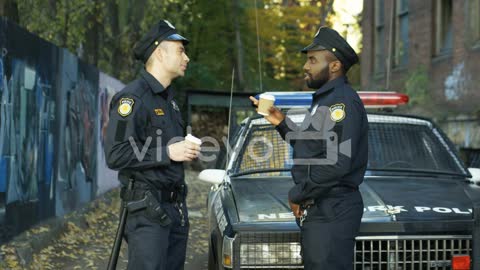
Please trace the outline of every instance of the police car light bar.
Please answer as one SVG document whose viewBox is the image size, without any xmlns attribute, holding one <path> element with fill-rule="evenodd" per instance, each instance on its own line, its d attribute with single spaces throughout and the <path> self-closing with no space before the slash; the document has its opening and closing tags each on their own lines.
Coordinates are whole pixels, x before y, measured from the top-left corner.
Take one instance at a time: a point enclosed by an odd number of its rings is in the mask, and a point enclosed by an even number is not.
<svg viewBox="0 0 480 270">
<path fill-rule="evenodd" d="M 386 108 L 394 108 L 400 105 L 404 105 L 408 103 L 409 99 L 408 95 L 400 93 L 394 92 L 370 91 L 357 91 L 360 97 L 364 104 L 365 108 L 379 108 L 377 109 Z M 301 91 L 297 92 L 265 92 L 268 94 L 275 96 L 275 101 L 274 105 L 280 108 L 303 107 L 307 107 L 311 105 L 313 92 L 309 91 Z M 259 95 L 255 96 L 258 100 Z"/>
<path fill-rule="evenodd" d="M 400 105 L 405 105 L 408 103 L 409 99 L 408 95 L 400 93 L 392 92 L 379 92 L 359 91 L 358 93 L 361 99 L 364 104 L 365 108 L 394 108 Z"/>
</svg>

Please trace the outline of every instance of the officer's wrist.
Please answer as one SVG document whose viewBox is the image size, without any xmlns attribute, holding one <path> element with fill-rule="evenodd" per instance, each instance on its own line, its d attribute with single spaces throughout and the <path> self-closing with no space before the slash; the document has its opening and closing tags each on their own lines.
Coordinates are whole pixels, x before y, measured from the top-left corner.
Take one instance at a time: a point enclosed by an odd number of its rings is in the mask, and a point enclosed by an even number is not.
<svg viewBox="0 0 480 270">
<path fill-rule="evenodd" d="M 278 127 L 282 125 L 282 122 L 286 121 L 285 120 L 285 118 L 282 119 L 278 121 L 279 122 L 272 124 L 276 127 Z"/>
<path fill-rule="evenodd" d="M 277 126 L 281 124 L 281 123 L 285 121 L 285 116 L 282 114 L 279 120 L 275 126 Z"/>
</svg>

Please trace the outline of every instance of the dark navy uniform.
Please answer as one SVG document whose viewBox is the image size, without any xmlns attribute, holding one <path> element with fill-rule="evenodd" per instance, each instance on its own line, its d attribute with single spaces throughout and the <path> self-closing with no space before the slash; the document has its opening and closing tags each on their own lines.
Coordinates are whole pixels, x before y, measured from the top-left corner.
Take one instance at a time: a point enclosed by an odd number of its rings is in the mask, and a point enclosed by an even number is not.
<svg viewBox="0 0 480 270">
<path fill-rule="evenodd" d="M 291 120 L 287 118 L 278 125 L 277 129 L 282 137 L 291 143 L 293 150 L 294 165 L 292 169 L 292 175 L 295 185 L 289 192 L 289 199 L 294 203 L 302 205 L 306 210 L 306 215 L 301 223 L 302 241 L 302 247 L 305 269 L 352 269 L 354 245 L 363 213 L 363 201 L 357 187 L 362 183 L 366 169 L 368 158 L 368 124 L 365 108 L 357 93 L 351 87 L 344 75 L 326 83 L 314 93 L 312 103 L 301 129 L 308 132 L 315 131 L 321 135 L 316 139 L 309 137 L 289 139 L 289 135 L 297 133 Z M 318 47 L 331 50 L 347 69 L 358 60 L 351 57 L 350 46 L 333 30 L 320 29 L 314 44 L 305 49 Z M 309 160 L 309 163 L 295 161 L 302 161 Z"/>
<path fill-rule="evenodd" d="M 128 202 L 141 201 L 149 193 L 166 216 L 160 216 L 150 207 L 133 213 L 129 212 L 126 225 L 125 236 L 128 243 L 128 269 L 150 269 L 154 270 L 183 269 L 189 228 L 188 216 L 185 201 L 187 191 L 184 179 L 184 163 L 170 160 L 166 145 L 184 139 L 184 124 L 171 87 L 166 88 L 148 72 L 144 68 L 139 77 L 114 96 L 110 105 L 110 117 L 107 129 L 105 148 L 107 164 L 110 168 L 119 171 L 119 179 L 125 187 L 130 179 L 135 179 L 133 193 L 122 187 L 122 199 Z M 162 21 L 151 29 L 135 48 L 136 58 L 145 62 L 162 40 L 180 40 L 186 43 L 186 39 L 176 33 L 175 28 L 166 21 Z"/>
<path fill-rule="evenodd" d="M 172 189 L 184 182 L 184 168 L 182 162 L 171 161 L 167 154 L 167 143 L 176 136 L 181 140 L 184 135 L 184 123 L 180 112 L 174 99 L 171 87 L 165 89 L 147 70 L 142 70 L 139 78 L 129 84 L 112 98 L 110 106 L 110 115 L 105 146 L 108 166 L 112 169 L 119 170 L 119 180 L 126 186 L 130 177 L 134 177 L 137 182 L 141 182 L 157 189 Z M 131 112 L 124 116 L 120 111 L 122 106 Z M 135 148 L 130 144 L 133 139 L 139 152 L 135 153 Z"/>
</svg>

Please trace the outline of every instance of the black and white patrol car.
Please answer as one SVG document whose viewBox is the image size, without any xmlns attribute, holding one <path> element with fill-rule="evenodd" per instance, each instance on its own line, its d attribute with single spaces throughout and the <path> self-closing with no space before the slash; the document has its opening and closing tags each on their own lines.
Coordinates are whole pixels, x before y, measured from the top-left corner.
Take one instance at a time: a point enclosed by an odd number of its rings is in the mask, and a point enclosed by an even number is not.
<svg viewBox="0 0 480 270">
<path fill-rule="evenodd" d="M 460 160 L 453 145 L 437 126 L 428 119 L 387 113 L 369 113 L 369 158 L 368 169 L 360 189 L 365 205 L 360 234 L 356 240 L 354 269 L 458 269 L 479 269 L 480 259 L 479 232 L 480 225 L 473 219 L 480 200 L 480 188 L 475 182 L 480 180 L 479 169 L 467 169 Z M 210 233 L 209 258 L 209 269 L 303 269 L 302 264 L 299 229 L 288 206 L 287 193 L 293 185 L 290 172 L 292 164 L 292 149 L 263 117 L 255 117 L 244 120 L 233 141 L 233 148 L 227 170 L 205 170 L 200 173 L 199 179 L 213 184 L 207 203 Z M 409 98 L 402 94 L 379 92 L 359 92 L 366 108 L 391 107 L 407 102 Z M 273 93 L 276 97 L 276 106 L 286 108 L 307 108 L 311 101 L 311 93 Z M 292 117 L 295 122 L 303 122 L 302 113 Z"/>
</svg>

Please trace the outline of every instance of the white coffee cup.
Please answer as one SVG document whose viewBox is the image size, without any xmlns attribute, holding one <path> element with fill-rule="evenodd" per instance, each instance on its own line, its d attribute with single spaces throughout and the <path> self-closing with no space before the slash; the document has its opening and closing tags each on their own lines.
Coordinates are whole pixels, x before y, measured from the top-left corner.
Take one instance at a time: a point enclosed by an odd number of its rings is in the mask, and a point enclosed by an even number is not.
<svg viewBox="0 0 480 270">
<path fill-rule="evenodd" d="M 190 134 L 186 134 L 188 135 L 185 138 L 185 140 L 196 145 L 200 146 L 202 143 L 201 139 L 198 138 Z"/>
<path fill-rule="evenodd" d="M 269 111 L 270 108 L 273 107 L 275 101 L 275 97 L 273 95 L 267 94 L 260 94 L 259 99 L 258 109 L 258 113 L 262 115 L 267 116 L 270 114 Z"/>
</svg>

